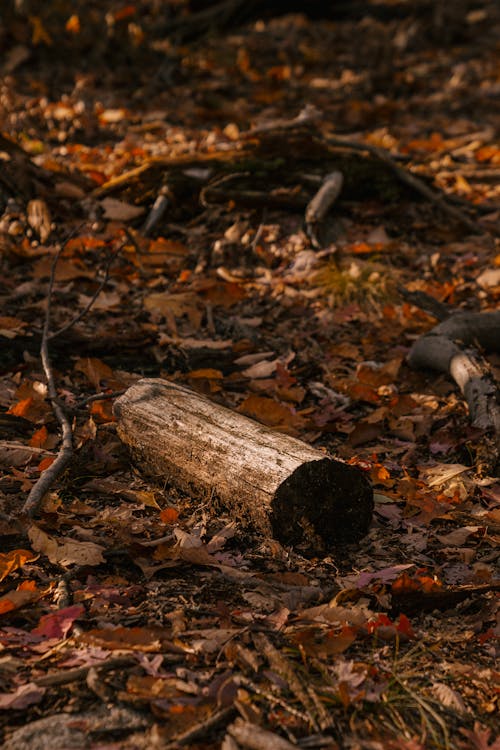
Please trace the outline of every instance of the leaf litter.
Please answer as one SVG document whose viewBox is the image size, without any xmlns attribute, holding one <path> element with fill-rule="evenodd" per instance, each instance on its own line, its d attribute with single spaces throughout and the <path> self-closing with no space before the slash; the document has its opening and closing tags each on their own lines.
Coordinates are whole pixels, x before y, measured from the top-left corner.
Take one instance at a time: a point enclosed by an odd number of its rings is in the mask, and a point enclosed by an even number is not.
<svg viewBox="0 0 500 750">
<path fill-rule="evenodd" d="M 27 18 L 10 14 L 1 29 L 7 52 L 1 89 L 0 253 L 2 261 L 0 503 L 1 731 L 5 748 L 55 746 L 88 747 L 224 747 L 441 748 L 498 748 L 498 553 L 500 498 L 498 477 L 476 475 L 478 430 L 469 424 L 466 407 L 447 376 L 409 370 L 405 357 L 414 341 L 435 324 L 432 316 L 399 296 L 401 286 L 461 309 L 494 310 L 498 305 L 498 116 L 487 103 L 494 94 L 498 10 L 492 2 L 449 20 L 448 36 L 418 8 L 380 23 L 373 8 L 362 21 L 348 14 L 332 24 L 296 14 L 253 22 L 216 37 L 181 43 L 162 30 L 163 15 L 149 2 L 93 10 L 78 1 L 70 18 L 54 3 Z M 255 536 L 234 519 L 142 477 L 118 440 L 111 408 L 114 394 L 146 374 L 174 379 L 268 425 L 321 447 L 366 471 L 373 484 L 376 504 L 373 525 L 358 547 L 348 546 L 321 557 Z M 385 150 L 452 199 L 477 211 L 482 237 L 470 233 L 434 205 L 408 193 L 370 162 L 344 161 L 344 189 L 314 247 L 300 216 L 329 165 L 322 139 L 333 135 Z M 45 497 L 36 524 L 18 519 L 25 495 L 57 456 L 60 440 L 38 356 L 52 262 L 62 242 L 51 298 L 53 330 L 70 326 L 50 343 L 60 400 L 70 414 L 76 451 L 69 467 Z M 194 13 L 167 2 L 165 11 L 183 23 Z M 312 130 L 295 130 L 311 116 L 305 102 L 321 113 Z M 72 52 L 61 75 L 57 45 Z M 92 32 L 104 23 L 109 36 L 98 43 Z M 90 50 L 86 71 L 76 63 L 81 50 Z"/>
</svg>

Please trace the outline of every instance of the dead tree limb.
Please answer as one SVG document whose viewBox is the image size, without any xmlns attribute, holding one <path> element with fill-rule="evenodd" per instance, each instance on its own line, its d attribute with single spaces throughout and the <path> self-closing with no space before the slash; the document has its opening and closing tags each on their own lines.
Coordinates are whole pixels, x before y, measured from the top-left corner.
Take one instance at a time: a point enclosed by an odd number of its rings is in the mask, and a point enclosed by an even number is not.
<svg viewBox="0 0 500 750">
<path fill-rule="evenodd" d="M 441 322 L 414 343 L 407 358 L 410 365 L 415 368 L 429 368 L 449 374 L 458 385 L 467 403 L 472 424 L 486 433 L 490 437 L 491 443 L 481 461 L 492 468 L 497 464 L 500 454 L 500 407 L 498 386 L 488 364 L 476 348 L 477 345 L 486 351 L 500 353 L 500 312 L 468 313 L 459 311 Z"/>
<path fill-rule="evenodd" d="M 475 234 L 484 234 L 485 230 L 481 227 L 463 211 L 449 203 L 443 193 L 428 186 L 425 182 L 410 171 L 398 165 L 388 152 L 381 148 L 369 144 L 337 137 L 327 137 L 327 142 L 332 146 L 343 147 L 358 151 L 365 151 L 385 163 L 392 171 L 398 179 L 427 200 L 439 207 L 441 211 Z"/>
<path fill-rule="evenodd" d="M 305 213 L 305 221 L 308 234 L 314 247 L 319 248 L 321 245 L 318 235 L 321 224 L 337 199 L 341 192 L 344 180 L 342 173 L 337 170 L 327 175 L 326 175 L 320 187 L 314 196 L 308 204 Z"/>
<path fill-rule="evenodd" d="M 285 544 L 301 544 L 318 549 L 331 548 L 336 544 L 358 540 L 367 532 L 371 519 L 373 506 L 372 489 L 360 469 L 327 457 L 320 451 L 296 439 L 274 431 L 242 415 L 225 408 L 178 384 L 160 379 L 143 379 L 129 388 L 115 403 L 114 412 L 118 420 L 118 434 L 130 448 L 139 465 L 148 473 L 172 484 L 215 509 L 222 507 L 243 523 L 249 525 L 266 537 L 274 537 Z"/>
</svg>

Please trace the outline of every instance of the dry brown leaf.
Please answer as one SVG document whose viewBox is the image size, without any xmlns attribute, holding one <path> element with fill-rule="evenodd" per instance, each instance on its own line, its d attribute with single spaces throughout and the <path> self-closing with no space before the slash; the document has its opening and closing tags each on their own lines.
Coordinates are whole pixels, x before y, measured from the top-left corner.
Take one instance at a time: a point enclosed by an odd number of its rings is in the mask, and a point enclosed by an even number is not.
<svg viewBox="0 0 500 750">
<path fill-rule="evenodd" d="M 431 689 L 433 693 L 443 706 L 454 709 L 460 713 L 466 712 L 467 708 L 460 694 L 449 686 L 441 682 L 434 682 Z"/>
<path fill-rule="evenodd" d="M 48 535 L 33 523 L 27 532 L 32 545 L 35 550 L 46 555 L 51 562 L 66 567 L 73 564 L 94 566 L 105 562 L 103 555 L 104 547 L 91 542 L 81 542 L 68 538 L 61 537 L 57 539 Z"/>
<path fill-rule="evenodd" d="M 180 318 L 186 316 L 194 328 L 198 328 L 204 314 L 204 306 L 195 294 L 188 292 L 174 294 L 162 293 L 153 293 L 144 298 L 144 306 L 147 311 L 154 313 L 158 313 L 168 319 L 169 316 Z"/>
<path fill-rule="evenodd" d="M 115 221 L 129 221 L 136 218 L 144 213 L 145 209 L 143 207 L 135 206 L 120 200 L 112 198 L 106 198 L 101 201 L 101 205 L 104 210 L 104 214 L 105 218 Z"/>
</svg>

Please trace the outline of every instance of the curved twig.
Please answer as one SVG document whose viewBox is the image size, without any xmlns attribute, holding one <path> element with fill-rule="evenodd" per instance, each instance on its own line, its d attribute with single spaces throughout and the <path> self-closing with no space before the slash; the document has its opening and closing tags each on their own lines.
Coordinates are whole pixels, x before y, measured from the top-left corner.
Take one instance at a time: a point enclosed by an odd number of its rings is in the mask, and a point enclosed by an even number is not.
<svg viewBox="0 0 500 750">
<path fill-rule="evenodd" d="M 109 272 L 112 262 L 116 255 L 111 254 L 104 269 L 104 276 L 99 285 L 84 309 L 77 314 L 72 320 L 62 326 L 56 331 L 52 333 L 48 333 L 48 341 L 52 340 L 57 337 L 66 332 L 82 319 L 87 314 L 94 304 L 97 298 L 107 282 L 109 277 Z M 58 259 L 62 250 L 61 250 L 56 257 Z M 48 292 L 51 293 L 51 288 Z M 50 305 L 50 298 L 49 300 L 49 307 Z"/>
<path fill-rule="evenodd" d="M 54 257 L 49 281 L 47 306 L 45 316 L 40 353 L 44 372 L 47 380 L 48 394 L 54 414 L 61 428 L 62 434 L 62 443 L 55 461 L 43 472 L 30 491 L 21 513 L 31 518 L 37 511 L 43 498 L 54 482 L 63 472 L 73 456 L 73 432 L 68 418 L 58 400 L 55 380 L 48 349 L 51 308 L 51 301 L 57 263 L 72 234 L 65 241 Z"/>
<path fill-rule="evenodd" d="M 55 461 L 45 470 L 41 474 L 38 480 L 31 489 L 22 510 L 22 514 L 30 518 L 36 514 L 45 495 L 56 480 L 64 471 L 73 457 L 73 432 L 69 417 L 58 398 L 55 380 L 49 352 L 49 341 L 71 328 L 88 313 L 108 279 L 109 269 L 115 255 L 111 255 L 106 266 L 104 277 L 98 288 L 85 308 L 69 322 L 51 335 L 50 330 L 51 306 L 57 263 L 62 253 L 70 240 L 79 229 L 75 229 L 66 239 L 54 257 L 49 280 L 47 305 L 44 322 L 40 352 L 43 369 L 47 381 L 48 395 L 53 412 L 60 426 L 62 434 L 62 442 Z"/>
</svg>

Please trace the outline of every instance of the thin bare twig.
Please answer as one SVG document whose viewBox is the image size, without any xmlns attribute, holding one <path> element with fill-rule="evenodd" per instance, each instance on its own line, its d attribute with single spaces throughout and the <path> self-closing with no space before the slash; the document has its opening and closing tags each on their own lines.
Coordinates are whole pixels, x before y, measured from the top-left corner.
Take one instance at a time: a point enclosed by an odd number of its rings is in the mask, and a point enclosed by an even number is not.
<svg viewBox="0 0 500 750">
<path fill-rule="evenodd" d="M 53 334 L 50 334 L 51 307 L 57 263 L 69 241 L 79 229 L 79 227 L 69 234 L 54 257 L 49 280 L 47 305 L 44 322 L 40 352 L 43 369 L 47 381 L 48 395 L 53 412 L 60 426 L 62 434 L 62 442 L 57 456 L 53 463 L 45 470 L 41 474 L 38 480 L 31 489 L 22 510 L 22 515 L 32 518 L 36 514 L 45 495 L 53 484 L 66 468 L 73 457 L 73 431 L 69 418 L 58 397 L 54 374 L 49 353 L 49 341 L 71 327 L 88 312 L 106 282 L 112 260 L 115 256 L 111 256 L 105 270 L 105 277 L 89 303 L 82 312 Z"/>
<path fill-rule="evenodd" d="M 188 744 L 204 738 L 215 728 L 230 721 L 236 713 L 236 709 L 232 706 L 220 709 L 207 718 L 182 733 L 177 735 L 173 741 L 163 746 L 165 750 L 174 750 L 180 746 Z"/>
<path fill-rule="evenodd" d="M 44 372 L 47 381 L 48 393 L 52 408 L 62 432 L 62 444 L 56 459 L 41 475 L 30 491 L 21 513 L 31 518 L 37 511 L 43 498 L 54 482 L 63 472 L 73 456 L 73 435 L 71 425 L 67 416 L 58 400 L 55 380 L 48 349 L 51 308 L 51 301 L 55 278 L 55 272 L 58 261 L 72 234 L 65 241 L 54 257 L 49 281 L 47 305 L 45 316 L 40 353 Z"/>
<path fill-rule="evenodd" d="M 107 282 L 109 277 L 109 272 L 112 262 L 116 256 L 116 254 L 111 254 L 104 269 L 104 276 L 95 292 L 83 310 L 78 313 L 75 317 L 56 331 L 48 334 L 48 339 L 49 341 L 59 336 L 71 328 L 82 319 L 87 314 L 94 304 L 97 298 Z M 63 250 L 61 250 L 56 257 L 57 260 Z M 117 252 L 119 252 L 123 246 L 122 245 Z M 49 307 L 50 305 L 50 298 L 49 300 Z"/>
<path fill-rule="evenodd" d="M 109 400 L 122 395 L 125 393 L 126 389 L 122 389 L 120 390 L 114 391 L 106 393 L 107 392 L 102 392 L 77 400 L 76 405 L 77 408 L 80 408 L 89 404 L 90 403 L 101 400 Z"/>
<path fill-rule="evenodd" d="M 137 664 L 137 658 L 133 655 L 129 656 L 124 656 L 112 657 L 103 662 L 51 673 L 35 679 L 35 684 L 41 687 L 50 687 L 67 684 L 85 679 L 87 677 L 89 670 L 93 667 L 101 671 L 107 671 L 112 669 L 133 666 Z"/>
</svg>

